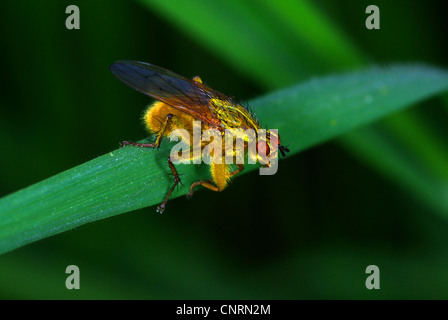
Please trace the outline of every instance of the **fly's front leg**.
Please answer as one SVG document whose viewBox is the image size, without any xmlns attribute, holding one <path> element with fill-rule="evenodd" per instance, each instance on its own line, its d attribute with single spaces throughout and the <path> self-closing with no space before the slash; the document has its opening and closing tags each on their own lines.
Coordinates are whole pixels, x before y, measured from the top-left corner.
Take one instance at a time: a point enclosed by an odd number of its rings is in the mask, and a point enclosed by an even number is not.
<svg viewBox="0 0 448 320">
<path fill-rule="evenodd" d="M 173 114 L 168 114 L 164 122 L 160 131 L 158 132 L 157 137 L 154 143 L 138 143 L 130 141 L 123 141 L 119 144 L 121 148 L 126 146 L 127 145 L 131 145 L 139 147 L 159 148 L 161 141 L 162 138 L 168 125 L 173 117 Z"/>
<path fill-rule="evenodd" d="M 181 183 L 181 181 L 178 173 L 172 162 L 170 156 L 168 159 L 168 164 L 174 177 L 174 182 L 170 189 L 166 195 L 163 201 L 157 208 L 157 212 L 162 213 L 165 209 L 167 203 L 172 193 L 177 185 Z"/>
</svg>

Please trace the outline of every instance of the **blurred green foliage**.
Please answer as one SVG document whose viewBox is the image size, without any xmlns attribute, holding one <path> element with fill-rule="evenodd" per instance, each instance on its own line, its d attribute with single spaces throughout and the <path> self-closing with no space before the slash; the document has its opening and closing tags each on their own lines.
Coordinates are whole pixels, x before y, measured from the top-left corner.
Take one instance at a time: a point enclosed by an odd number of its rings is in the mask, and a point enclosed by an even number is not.
<svg viewBox="0 0 448 320">
<path fill-rule="evenodd" d="M 0 255 L 27 244 L 74 228 L 84 224 L 161 203 L 174 181 L 167 164 L 167 156 L 174 145 L 165 141 L 157 149 L 128 147 L 115 150 L 97 158 L 75 167 L 0 199 Z M 412 105 L 427 98 L 448 90 L 448 72 L 425 66 L 394 65 L 383 68 L 375 67 L 361 71 L 318 78 L 271 93 L 249 101 L 250 106 L 260 119 L 269 119 L 269 128 L 276 128 L 281 134 L 283 141 L 295 141 L 289 148 L 290 156 L 339 136 Z M 417 176 L 424 181 L 415 180 L 416 175 L 399 170 L 398 180 L 407 179 L 420 188 L 415 190 L 416 195 L 438 209 L 447 211 L 448 203 L 429 173 L 443 172 L 443 165 Z M 207 165 L 180 165 L 176 167 L 186 188 L 176 188 L 170 199 L 186 194 L 193 182 L 204 179 L 210 179 L 210 173 L 205 170 Z M 400 160 L 390 164 L 395 154 L 387 153 L 382 155 L 381 163 L 385 164 L 387 169 L 400 164 Z M 358 133 L 351 141 L 353 150 L 359 150 L 360 137 Z M 258 168 L 258 165 L 247 165 L 240 176 Z M 148 142 L 155 139 L 151 137 L 142 141 Z M 277 172 L 278 166 L 274 164 L 275 168 L 273 174 Z M 370 145 L 365 150 L 372 151 Z M 382 143 L 381 135 L 377 140 Z M 433 144 L 432 149 L 439 150 Z M 382 145 L 383 152 L 387 146 Z"/>
<path fill-rule="evenodd" d="M 426 100 L 411 110 L 398 113 L 373 126 L 358 130 L 337 141 L 324 144 L 282 161 L 277 175 L 265 177 L 250 173 L 237 178 L 224 193 L 201 192 L 188 201 L 181 197 L 171 201 L 166 214 L 158 215 L 152 207 L 89 224 L 0 256 L 0 298 L 139 298 L 162 299 L 264 298 L 281 299 L 324 298 L 448 298 L 448 280 L 446 276 L 448 228 L 446 210 L 433 204 L 432 196 L 436 191 L 438 199 L 448 198 L 447 159 L 447 97 Z M 129 89 L 111 75 L 107 66 L 119 59 L 141 60 L 165 67 L 185 76 L 199 75 L 212 87 L 242 99 L 249 99 L 283 86 L 318 75 L 355 69 L 372 63 L 421 62 L 447 67 L 447 49 L 445 42 L 446 21 L 443 8 L 434 2 L 374 1 L 381 11 L 381 30 L 366 30 L 365 24 L 367 1 L 308 1 L 298 5 L 293 1 L 201 1 L 60 1 L 41 0 L 27 3 L 7 2 L 3 3 L 0 21 L 4 62 L 1 101 L 0 136 L 3 153 L 1 169 L 1 194 L 5 195 L 113 150 L 122 139 L 138 140 L 147 136 L 139 119 L 148 98 Z M 72 263 L 81 268 L 81 291 L 65 289 L 65 267 Z M 381 272 L 381 290 L 370 291 L 365 288 L 365 268 L 371 264 L 379 265 Z M 67 30 L 65 9 L 68 4 L 77 4 L 81 12 L 81 30 Z"/>
</svg>

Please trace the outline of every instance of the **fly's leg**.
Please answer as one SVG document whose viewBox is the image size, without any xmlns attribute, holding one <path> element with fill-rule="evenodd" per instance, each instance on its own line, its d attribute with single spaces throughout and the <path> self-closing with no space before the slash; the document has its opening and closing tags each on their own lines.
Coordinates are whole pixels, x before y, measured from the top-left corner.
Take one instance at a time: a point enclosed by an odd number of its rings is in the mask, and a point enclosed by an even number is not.
<svg viewBox="0 0 448 320">
<path fill-rule="evenodd" d="M 163 201 L 157 208 L 157 212 L 162 213 L 165 209 L 167 203 L 171 195 L 175 188 L 181 181 L 178 173 L 172 162 L 170 156 L 168 159 L 168 164 L 174 177 L 174 182 L 170 189 L 166 195 Z"/>
<path fill-rule="evenodd" d="M 138 143 L 130 141 L 123 141 L 119 144 L 121 148 L 126 146 L 127 145 L 131 145 L 139 147 L 159 148 L 161 141 L 161 140 L 168 125 L 171 121 L 173 114 L 168 114 L 164 122 L 160 131 L 158 132 L 157 137 L 154 143 Z"/>
<path fill-rule="evenodd" d="M 229 174 L 229 177 L 231 177 L 243 171 L 244 169 L 244 164 L 237 164 L 238 169 L 237 169 L 233 171 Z"/>
<path fill-rule="evenodd" d="M 197 181 L 191 184 L 189 193 L 186 196 L 188 199 L 192 197 L 194 193 L 194 188 L 199 185 L 201 185 L 213 191 L 217 192 L 221 191 L 213 182 L 213 180 L 199 180 L 201 181 Z"/>
<path fill-rule="evenodd" d="M 201 180 L 195 182 L 191 184 L 189 193 L 186 196 L 188 199 L 192 197 L 194 193 L 194 188 L 200 185 L 201 185 L 208 189 L 217 192 L 223 191 L 220 189 L 215 185 L 213 180 Z M 239 173 L 244 170 L 244 165 L 242 164 L 238 164 L 237 163 L 238 169 L 234 170 L 235 171 L 230 172 L 228 176 L 229 178 Z"/>
<path fill-rule="evenodd" d="M 193 76 L 193 81 L 200 83 L 203 83 L 201 78 L 199 76 L 195 76 L 194 78 Z"/>
<path fill-rule="evenodd" d="M 127 145 L 131 145 L 139 147 L 159 148 L 162 138 L 165 132 L 168 125 L 173 117 L 173 114 L 167 114 L 166 118 L 164 122 L 160 131 L 158 132 L 157 137 L 154 143 L 138 143 L 130 141 L 125 141 L 121 142 L 121 147 L 125 147 Z M 157 208 L 157 212 L 162 213 L 165 209 L 167 203 L 174 189 L 181 181 L 177 172 L 170 158 L 168 158 L 168 164 L 173 174 L 174 178 L 174 182 L 172 186 L 165 197 L 163 201 Z"/>
</svg>

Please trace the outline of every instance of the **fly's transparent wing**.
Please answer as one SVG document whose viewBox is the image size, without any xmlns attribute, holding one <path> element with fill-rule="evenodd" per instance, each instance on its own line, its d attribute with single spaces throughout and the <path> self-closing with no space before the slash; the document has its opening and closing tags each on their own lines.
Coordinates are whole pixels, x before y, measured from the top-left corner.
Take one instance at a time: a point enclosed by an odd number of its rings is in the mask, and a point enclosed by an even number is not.
<svg viewBox="0 0 448 320">
<path fill-rule="evenodd" d="M 210 99 L 215 98 L 225 100 L 229 98 L 220 92 L 216 91 L 201 83 L 188 79 L 166 69 L 143 62 L 133 61 L 117 61 L 109 67 L 112 73 L 120 80 L 136 90 L 181 111 L 191 115 L 196 118 L 208 124 L 216 125 L 218 122 L 217 118 L 213 110 L 210 106 Z"/>
</svg>

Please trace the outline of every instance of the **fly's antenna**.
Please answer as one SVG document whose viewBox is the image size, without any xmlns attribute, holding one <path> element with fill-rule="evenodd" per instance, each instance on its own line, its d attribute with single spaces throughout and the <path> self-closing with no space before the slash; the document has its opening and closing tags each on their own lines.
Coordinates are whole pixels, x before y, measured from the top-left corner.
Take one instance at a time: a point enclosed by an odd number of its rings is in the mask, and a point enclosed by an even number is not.
<svg viewBox="0 0 448 320">
<path fill-rule="evenodd" d="M 286 153 L 289 153 L 290 151 L 287 146 L 285 146 L 279 145 L 279 149 L 283 157 L 286 157 Z"/>
</svg>

